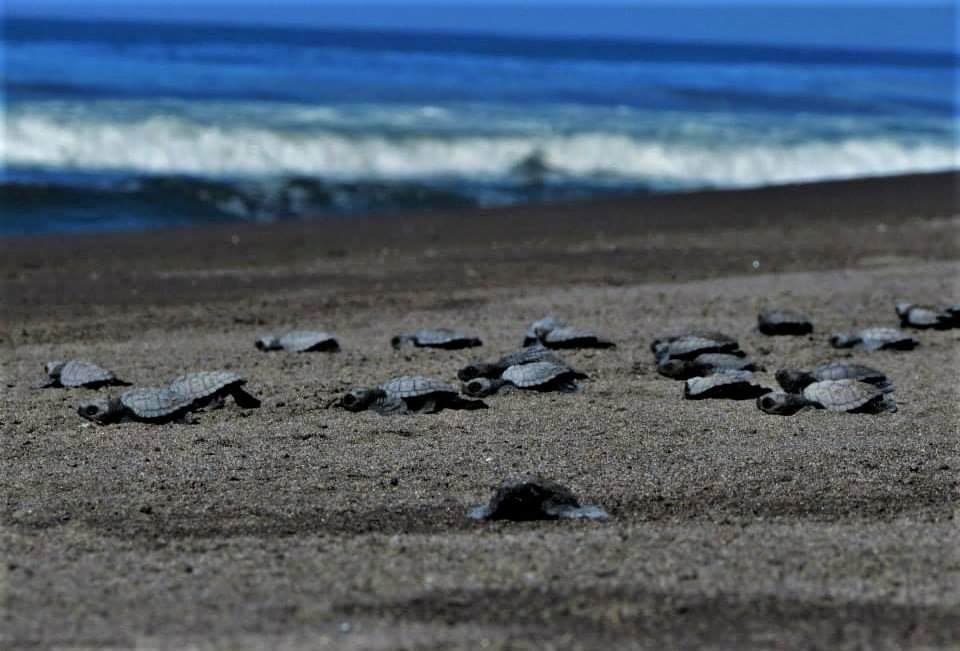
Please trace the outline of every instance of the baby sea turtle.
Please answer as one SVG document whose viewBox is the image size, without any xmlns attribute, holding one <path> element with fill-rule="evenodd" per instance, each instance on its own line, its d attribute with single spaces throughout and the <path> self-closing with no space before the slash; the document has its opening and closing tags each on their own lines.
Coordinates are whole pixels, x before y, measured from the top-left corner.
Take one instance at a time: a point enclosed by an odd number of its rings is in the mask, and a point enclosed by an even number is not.
<svg viewBox="0 0 960 651">
<path fill-rule="evenodd" d="M 659 336 L 652 341 L 650 345 L 650 350 L 655 353 L 663 344 L 667 344 L 683 338 L 694 337 L 719 341 L 737 341 L 732 337 L 722 332 L 706 329 L 695 329 L 676 334 Z"/>
<path fill-rule="evenodd" d="M 752 373 L 745 371 L 726 371 L 703 377 L 694 377 L 686 380 L 684 390 L 684 397 L 689 400 L 710 399 L 727 399 L 738 400 L 753 399 L 771 390 L 756 384 L 755 385 Z"/>
<path fill-rule="evenodd" d="M 691 360 L 702 354 L 709 353 L 723 353 L 743 357 L 747 355 L 740 350 L 737 340 L 721 333 L 698 333 L 689 334 L 655 342 L 653 351 L 658 363 L 668 359 Z"/>
<path fill-rule="evenodd" d="M 895 307 L 901 326 L 919 329 L 949 329 L 960 325 L 960 315 L 955 310 L 956 306 L 929 306 L 906 303 L 898 303 Z"/>
<path fill-rule="evenodd" d="M 690 360 L 668 358 L 661 361 L 657 366 L 658 374 L 678 380 L 684 380 L 694 377 L 704 377 L 720 372 L 737 370 L 750 371 L 755 371 L 760 369 L 750 358 L 726 353 L 703 353 Z"/>
<path fill-rule="evenodd" d="M 123 392 L 121 396 L 82 402 L 78 409 L 79 416 L 103 425 L 119 422 L 139 421 L 143 422 L 158 423 L 183 420 L 184 416 L 193 408 L 194 402 L 191 397 L 167 388 L 136 388 Z"/>
<path fill-rule="evenodd" d="M 899 329 L 886 327 L 874 327 L 860 330 L 853 333 L 833 333 L 830 338 L 830 344 L 835 348 L 855 348 L 870 351 L 874 351 L 882 349 L 905 350 L 910 350 L 919 345 L 917 341 Z"/>
<path fill-rule="evenodd" d="M 895 402 L 885 390 L 871 384 L 852 379 L 817 381 L 806 386 L 801 393 L 792 393 L 772 392 L 758 398 L 757 405 L 763 412 L 778 415 L 791 415 L 806 407 L 813 407 L 832 411 L 856 413 L 867 413 L 894 412 L 898 409 Z"/>
<path fill-rule="evenodd" d="M 49 362 L 45 366 L 45 371 L 48 377 L 38 388 L 63 387 L 70 388 L 83 387 L 93 389 L 109 386 L 129 386 L 130 383 L 119 380 L 112 372 L 92 363 L 80 360 L 71 360 L 66 362 L 60 361 Z"/>
<path fill-rule="evenodd" d="M 256 341 L 256 347 L 261 350 L 266 351 L 284 350 L 297 353 L 318 351 L 327 352 L 335 352 L 340 350 L 339 344 L 334 335 L 320 331 L 292 331 L 278 337 L 270 335 L 259 337 Z"/>
<path fill-rule="evenodd" d="M 609 517 L 605 510 L 597 506 L 583 506 L 572 492 L 566 487 L 553 481 L 537 478 L 526 478 L 505 482 L 498 488 L 488 504 L 477 506 L 470 510 L 468 514 L 470 518 L 480 520 L 501 520 L 524 521 L 570 519 L 605 519 Z"/>
<path fill-rule="evenodd" d="M 616 347 L 615 343 L 591 331 L 583 330 L 570 326 L 552 329 L 541 336 L 540 341 L 545 347 L 553 349 L 575 349 L 594 348 L 603 349 Z"/>
<path fill-rule="evenodd" d="M 477 377 L 464 384 L 464 393 L 473 397 L 483 397 L 496 392 L 505 387 L 513 387 L 530 390 L 572 392 L 577 390 L 576 379 L 586 379 L 586 375 L 574 370 L 562 363 L 543 361 L 507 367 L 499 378 Z"/>
<path fill-rule="evenodd" d="M 469 336 L 459 331 L 446 328 L 438 329 L 421 329 L 412 334 L 404 334 L 395 336 L 390 340 L 393 348 L 398 349 L 407 344 L 411 344 L 417 347 L 428 347 L 454 350 L 472 347 L 481 346 L 482 342 L 479 338 Z"/>
<path fill-rule="evenodd" d="M 233 397 L 238 406 L 245 408 L 259 408 L 261 401 L 242 388 L 246 383 L 245 379 L 236 373 L 225 371 L 213 371 L 211 372 L 195 372 L 182 375 L 171 382 L 168 389 L 191 400 L 193 404 L 193 409 L 199 409 L 209 405 L 221 406 L 228 395 Z"/>
<path fill-rule="evenodd" d="M 758 316 L 758 330 L 764 335 L 804 335 L 813 332 L 813 325 L 809 318 L 799 312 L 788 309 L 774 309 L 761 312 Z"/>
<path fill-rule="evenodd" d="M 402 376 L 390 380 L 376 387 L 352 390 L 342 397 L 338 403 L 344 409 L 355 412 L 371 409 L 383 415 L 418 413 L 436 413 L 445 409 L 471 409 L 486 408 L 486 404 L 478 400 L 470 400 L 460 397 L 458 390 L 450 384 L 420 376 Z"/>
<path fill-rule="evenodd" d="M 559 328 L 567 327 L 568 325 L 566 321 L 557 318 L 553 316 L 547 316 L 532 323 L 528 328 L 523 341 L 523 347 L 533 346 L 540 343 L 540 337 L 547 332 Z"/>
<path fill-rule="evenodd" d="M 508 367 L 536 362 L 548 362 L 563 363 L 557 354 L 538 344 L 504 356 L 493 362 L 473 362 L 458 371 L 458 378 L 464 382 L 479 377 L 494 378 L 499 377 Z"/>
<path fill-rule="evenodd" d="M 788 393 L 799 393 L 808 385 L 818 381 L 831 380 L 850 379 L 868 383 L 883 389 L 892 389 L 892 384 L 886 374 L 881 371 L 865 365 L 837 362 L 820 366 L 809 372 L 795 369 L 783 369 L 776 372 L 775 376 L 779 385 Z"/>
</svg>

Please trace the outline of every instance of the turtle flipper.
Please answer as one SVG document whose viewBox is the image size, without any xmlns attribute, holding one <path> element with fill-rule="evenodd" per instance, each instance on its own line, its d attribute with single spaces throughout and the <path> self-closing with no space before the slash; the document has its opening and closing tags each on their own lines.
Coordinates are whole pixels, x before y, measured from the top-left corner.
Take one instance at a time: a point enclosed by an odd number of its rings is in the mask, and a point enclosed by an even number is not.
<svg viewBox="0 0 960 651">
<path fill-rule="evenodd" d="M 448 402 L 444 406 L 448 408 L 469 410 L 484 409 L 488 408 L 487 404 L 481 400 L 467 399 L 459 396 L 455 396 L 450 398 Z"/>
<path fill-rule="evenodd" d="M 261 401 L 257 398 L 240 387 L 234 387 L 231 392 L 231 394 L 237 405 L 244 409 L 259 408 L 261 405 Z"/>
</svg>

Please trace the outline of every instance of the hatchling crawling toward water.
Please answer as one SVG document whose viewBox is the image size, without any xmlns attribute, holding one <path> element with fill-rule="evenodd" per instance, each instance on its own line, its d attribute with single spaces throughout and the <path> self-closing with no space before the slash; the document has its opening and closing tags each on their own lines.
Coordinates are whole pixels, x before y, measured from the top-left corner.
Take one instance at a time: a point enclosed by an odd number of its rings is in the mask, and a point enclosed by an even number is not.
<svg viewBox="0 0 960 651">
<path fill-rule="evenodd" d="M 136 388 L 124 392 L 120 396 L 82 402 L 78 408 L 78 414 L 82 417 L 102 425 L 114 423 L 138 421 L 158 424 L 174 421 L 183 421 L 186 414 L 192 410 L 194 402 L 192 398 L 167 388 Z"/>
<path fill-rule="evenodd" d="M 796 311 L 788 309 L 774 309 L 761 312 L 758 316 L 758 330 L 763 334 L 772 336 L 781 335 L 804 335 L 813 332 L 813 325 L 808 317 Z"/>
<path fill-rule="evenodd" d="M 227 397 L 232 397 L 238 406 L 245 408 L 258 408 L 261 404 L 259 400 L 244 389 L 246 380 L 238 374 L 227 371 L 214 371 L 210 372 L 195 372 L 182 375 L 171 382 L 169 389 L 192 400 L 194 409 L 200 409 L 209 406 L 217 407 L 222 406 Z"/>
<path fill-rule="evenodd" d="M 278 337 L 271 335 L 260 336 L 256 341 L 256 347 L 261 350 L 266 351 L 284 350 L 297 353 L 318 351 L 325 352 L 335 352 L 340 350 L 339 344 L 334 335 L 320 331 L 292 331 Z"/>
<path fill-rule="evenodd" d="M 901 326 L 919 329 L 948 329 L 960 326 L 960 311 L 957 306 L 930 306 L 907 303 L 898 303 L 895 307 Z"/>
<path fill-rule="evenodd" d="M 388 415 L 418 413 L 436 413 L 446 409 L 480 409 L 488 407 L 483 401 L 463 399 L 456 388 L 449 384 L 421 376 L 402 376 L 390 380 L 379 386 L 352 390 L 342 397 L 337 404 L 348 411 L 358 412 L 370 409 L 382 415 Z"/>
<path fill-rule="evenodd" d="M 395 336 L 391 339 L 392 348 L 399 349 L 408 343 L 416 347 L 427 347 L 453 350 L 481 346 L 482 342 L 479 338 L 471 336 L 456 330 L 445 328 L 437 329 L 421 329 L 412 334 L 403 334 Z"/>
<path fill-rule="evenodd" d="M 874 351 L 883 349 L 892 350 L 911 350 L 917 346 L 918 342 L 900 329 L 885 327 L 875 327 L 863 329 L 852 333 L 833 333 L 830 338 L 830 344 L 835 348 L 853 348 L 868 351 Z"/>
<path fill-rule="evenodd" d="M 118 379 L 112 372 L 92 363 L 81 360 L 70 360 L 65 362 L 61 361 L 48 362 L 44 367 L 48 378 L 37 387 L 39 388 L 62 387 L 67 388 L 83 387 L 93 389 L 109 386 L 130 386 L 130 383 Z"/>
<path fill-rule="evenodd" d="M 816 367 L 811 372 L 795 369 L 783 369 L 776 372 L 775 376 L 779 385 L 788 393 L 799 393 L 808 385 L 818 381 L 831 380 L 850 379 L 868 383 L 883 389 L 892 389 L 892 383 L 886 375 L 881 371 L 868 366 L 857 364 L 837 362 Z"/>
<path fill-rule="evenodd" d="M 667 358 L 658 363 L 657 370 L 659 374 L 678 380 L 684 380 L 694 377 L 703 377 L 722 372 L 735 370 L 750 371 L 756 371 L 761 369 L 748 357 L 744 357 L 727 353 L 703 353 L 690 360 Z"/>
<path fill-rule="evenodd" d="M 468 516 L 473 519 L 482 520 L 501 520 L 524 521 L 570 519 L 608 519 L 608 514 L 601 507 L 589 505 L 582 505 L 574 494 L 566 487 L 553 481 L 536 478 L 526 478 L 505 482 L 498 488 L 488 504 L 480 505 L 470 510 Z"/>
<path fill-rule="evenodd" d="M 538 344 L 504 356 L 492 362 L 484 362 L 476 361 L 460 369 L 457 374 L 459 379 L 465 382 L 479 377 L 490 378 L 498 378 L 508 367 L 538 362 L 547 362 L 562 363 L 560 357 L 552 351 Z"/>
<path fill-rule="evenodd" d="M 881 389 L 875 385 L 853 379 L 819 381 L 806 385 L 800 393 L 771 392 L 758 398 L 757 402 L 758 408 L 766 413 L 777 415 L 792 415 L 804 408 L 811 407 L 833 411 L 855 413 L 868 413 L 897 412 L 896 402 L 888 394 L 889 390 Z"/>
<path fill-rule="evenodd" d="M 747 371 L 725 371 L 702 377 L 694 377 L 686 380 L 684 388 L 684 397 L 689 400 L 712 399 L 723 399 L 740 400 L 753 399 L 770 391 L 770 389 L 754 383 L 753 374 Z"/>
<path fill-rule="evenodd" d="M 721 353 L 743 357 L 747 354 L 740 350 L 738 341 L 734 338 L 720 333 L 714 333 L 698 332 L 665 339 L 657 339 L 652 346 L 655 358 L 658 363 L 668 359 L 691 360 L 702 354 L 713 353 Z"/>
<path fill-rule="evenodd" d="M 538 344 L 548 348 L 557 349 L 614 348 L 616 344 L 592 331 L 576 328 L 554 317 L 546 317 L 533 323 L 528 330 L 524 340 L 526 346 Z"/>
<path fill-rule="evenodd" d="M 539 391 L 573 392 L 577 390 L 576 379 L 586 379 L 586 375 L 574 370 L 562 363 L 542 361 L 508 367 L 499 378 L 478 377 L 464 383 L 464 393 L 473 397 L 485 397 L 506 388 L 515 388 Z"/>
</svg>

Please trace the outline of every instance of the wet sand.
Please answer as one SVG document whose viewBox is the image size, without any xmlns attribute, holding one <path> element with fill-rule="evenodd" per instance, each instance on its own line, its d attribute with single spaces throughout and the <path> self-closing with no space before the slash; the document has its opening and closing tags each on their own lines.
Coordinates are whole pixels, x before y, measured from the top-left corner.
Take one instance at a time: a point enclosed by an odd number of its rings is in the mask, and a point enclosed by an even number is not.
<svg viewBox="0 0 960 651">
<path fill-rule="evenodd" d="M 90 236 L 15 238 L 0 241 L 0 291 L 3 298 L 3 486 L 0 645 L 4 648 L 481 648 L 713 647 L 730 648 L 955 648 L 960 642 L 960 533 L 957 529 L 960 331 L 920 332 L 917 351 L 843 355 L 825 343 L 831 330 L 895 322 L 894 301 L 960 300 L 960 226 L 955 175 L 926 175 L 748 191 L 631 198 L 470 213 Z M 775 369 L 850 358 L 883 369 L 894 379 L 900 411 L 893 415 L 857 416 L 809 411 L 787 418 L 764 415 L 751 402 L 682 400 L 682 384 L 656 375 L 647 345 L 658 334 L 704 324 L 729 332 L 768 369 L 758 377 L 771 386 Z M 573 395 L 516 393 L 488 398 L 489 410 L 390 418 L 324 408 L 348 388 L 414 372 L 452 381 L 463 362 L 516 349 L 529 322 L 549 312 L 597 329 L 619 343 L 617 349 L 564 355 L 591 378 Z M 91 359 L 142 385 L 159 385 L 186 370 L 228 368 L 244 373 L 264 407 L 247 413 L 233 406 L 200 414 L 198 424 L 88 426 L 73 411 L 93 390 L 33 390 L 43 361 L 67 357 Z M 503 479 L 532 472 L 556 479 L 612 514 L 608 522 L 476 523 L 464 515 Z M 344 348 L 338 354 L 265 354 L 252 348 L 255 336 L 297 327 L 332 329 Z M 485 346 L 471 351 L 392 350 L 391 335 L 440 324 L 479 333 Z M 817 324 L 811 337 L 767 338 L 753 330 L 758 309 L 783 304 L 807 311 Z"/>
</svg>

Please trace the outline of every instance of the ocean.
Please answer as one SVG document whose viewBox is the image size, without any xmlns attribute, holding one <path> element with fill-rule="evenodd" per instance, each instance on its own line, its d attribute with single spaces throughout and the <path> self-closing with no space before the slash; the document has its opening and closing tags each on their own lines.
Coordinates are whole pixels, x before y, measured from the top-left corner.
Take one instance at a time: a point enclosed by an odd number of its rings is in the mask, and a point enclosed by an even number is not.
<svg viewBox="0 0 960 651">
<path fill-rule="evenodd" d="M 952 52 L 721 44 L 594 38 L 583 39 L 352 29 L 233 26 L 9 18 L 3 36 L 4 86 L 0 234 L 121 230 L 216 222 L 322 218 L 371 213 L 397 214 L 588 197 L 609 194 L 755 186 L 958 168 L 955 81 L 959 60 Z"/>
</svg>

